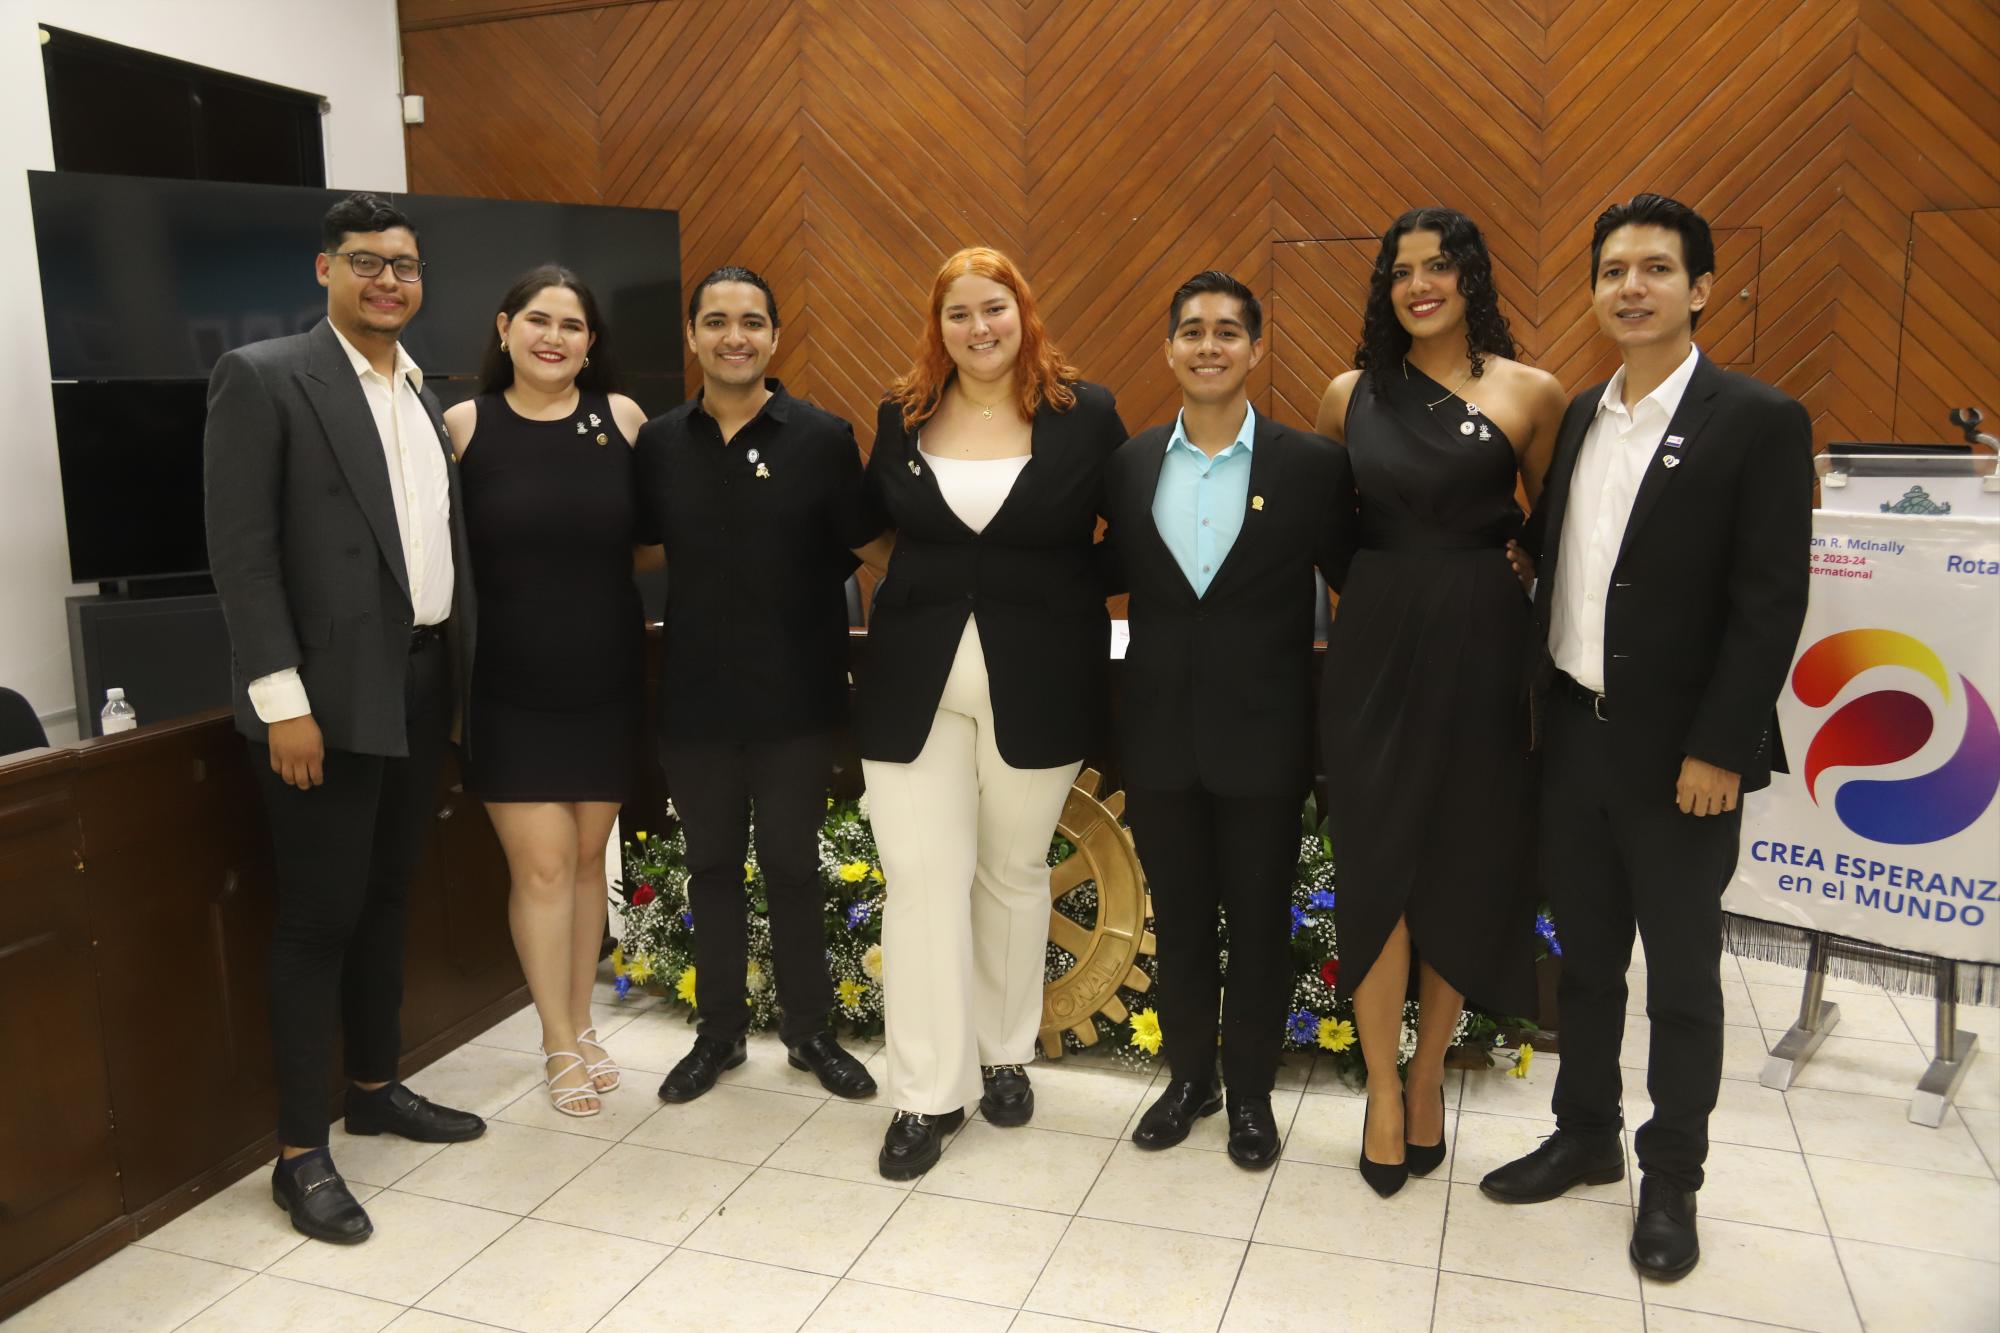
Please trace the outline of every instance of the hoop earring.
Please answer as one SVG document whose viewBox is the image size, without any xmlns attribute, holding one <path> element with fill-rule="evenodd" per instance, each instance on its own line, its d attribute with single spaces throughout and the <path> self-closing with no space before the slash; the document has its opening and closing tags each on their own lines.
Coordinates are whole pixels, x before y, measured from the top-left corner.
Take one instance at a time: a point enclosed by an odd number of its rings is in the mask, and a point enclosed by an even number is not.
<svg viewBox="0 0 2000 1333">
<path fill-rule="evenodd" d="M 583 368 L 588 368 L 590 364 L 590 360 L 587 355 L 583 360 L 582 365 Z"/>
</svg>

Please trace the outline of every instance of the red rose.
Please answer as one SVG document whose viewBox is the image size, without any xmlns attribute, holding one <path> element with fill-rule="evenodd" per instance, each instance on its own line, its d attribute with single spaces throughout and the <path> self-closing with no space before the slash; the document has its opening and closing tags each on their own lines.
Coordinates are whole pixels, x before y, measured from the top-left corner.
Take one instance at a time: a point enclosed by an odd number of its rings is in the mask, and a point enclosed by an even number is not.
<svg viewBox="0 0 2000 1333">
<path fill-rule="evenodd" d="M 1320 977 L 1329 988 L 1335 988 L 1337 984 L 1339 965 L 1337 958 L 1330 958 L 1323 963 L 1320 972 Z"/>
<path fill-rule="evenodd" d="M 650 884 L 641 883 L 634 892 L 631 901 L 634 906 L 643 906 L 653 901 L 658 896 Z"/>
</svg>

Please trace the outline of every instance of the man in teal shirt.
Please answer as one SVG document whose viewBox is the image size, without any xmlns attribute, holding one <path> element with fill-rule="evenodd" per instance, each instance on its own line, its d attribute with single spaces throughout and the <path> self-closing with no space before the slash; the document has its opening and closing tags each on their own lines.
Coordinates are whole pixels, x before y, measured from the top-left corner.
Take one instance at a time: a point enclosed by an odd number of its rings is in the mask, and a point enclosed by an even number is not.
<svg viewBox="0 0 2000 1333">
<path fill-rule="evenodd" d="M 1229 1156 L 1244 1168 L 1263 1169 L 1275 1162 L 1281 1146 L 1270 1102 L 1292 984 L 1290 890 L 1296 864 L 1301 804 L 1311 782 L 1316 568 L 1337 588 L 1352 546 L 1356 504 L 1346 453 L 1330 441 L 1259 416 L 1248 403 L 1246 381 L 1264 354 L 1261 308 L 1253 292 L 1231 276 L 1210 270 L 1187 281 L 1173 298 L 1165 356 L 1184 392 L 1176 423 L 1147 430 L 1121 446 L 1106 469 L 1108 566 L 1129 598 L 1130 641 L 1121 678 L 1117 736 L 1129 817 L 1154 901 L 1160 975 L 1158 1006 L 1172 1080 L 1132 1135 L 1141 1148 L 1167 1148 L 1184 1140 L 1196 1119 L 1222 1109 L 1226 1099 L 1215 1075 L 1218 1032 L 1229 1116 Z M 1226 990 L 1218 961 L 1217 909 L 1229 916 L 1230 956 Z"/>
</svg>

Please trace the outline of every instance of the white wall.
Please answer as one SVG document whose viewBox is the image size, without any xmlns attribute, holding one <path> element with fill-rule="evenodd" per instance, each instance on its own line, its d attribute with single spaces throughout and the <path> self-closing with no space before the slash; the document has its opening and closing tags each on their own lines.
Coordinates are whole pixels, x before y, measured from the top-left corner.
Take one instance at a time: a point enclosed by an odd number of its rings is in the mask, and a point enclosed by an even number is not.
<svg viewBox="0 0 2000 1333">
<path fill-rule="evenodd" d="M 0 0 L 0 201 L 0 252 L 10 256 L 11 316 L 0 322 L 0 683 L 26 694 L 58 742 L 74 737 L 73 698 L 63 600 L 71 591 L 54 436 L 47 353 L 25 172 L 54 167 L 38 30 L 42 23 L 322 96 L 330 104 L 322 125 L 329 187 L 402 191 L 406 185 L 396 0 Z"/>
</svg>

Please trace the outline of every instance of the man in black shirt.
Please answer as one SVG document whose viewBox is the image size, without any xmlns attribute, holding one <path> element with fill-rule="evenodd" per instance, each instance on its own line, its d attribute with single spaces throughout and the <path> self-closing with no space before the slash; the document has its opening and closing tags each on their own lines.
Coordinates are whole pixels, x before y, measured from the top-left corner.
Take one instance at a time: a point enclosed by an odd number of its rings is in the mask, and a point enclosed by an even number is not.
<svg viewBox="0 0 2000 1333">
<path fill-rule="evenodd" d="M 761 276 L 727 266 L 706 275 L 691 295 L 686 337 L 703 370 L 703 387 L 693 400 L 647 423 L 635 444 L 642 518 L 664 544 L 669 584 L 658 710 L 661 756 L 686 838 L 695 936 L 698 1036 L 658 1090 L 668 1103 L 693 1100 L 746 1058 L 747 907 L 743 875 L 754 805 L 757 855 L 766 878 L 782 1035 L 794 1067 L 811 1070 L 829 1092 L 854 1099 L 875 1094 L 874 1079 L 828 1030 L 833 994 L 826 958 L 818 846 L 836 731 L 846 719 L 848 619 L 843 585 L 857 564 L 850 550 L 866 540 L 860 458 L 850 424 L 789 395 L 778 380 L 764 378 L 780 334 L 775 298 Z"/>
</svg>

